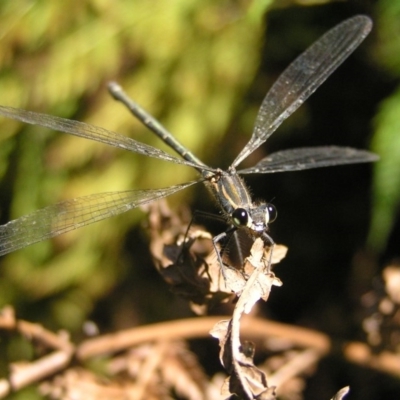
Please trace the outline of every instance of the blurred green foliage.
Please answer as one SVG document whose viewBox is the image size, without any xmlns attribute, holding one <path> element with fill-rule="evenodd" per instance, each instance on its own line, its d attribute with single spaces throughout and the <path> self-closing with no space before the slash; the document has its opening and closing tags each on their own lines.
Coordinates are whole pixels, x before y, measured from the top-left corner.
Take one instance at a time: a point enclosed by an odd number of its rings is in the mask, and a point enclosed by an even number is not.
<svg viewBox="0 0 400 400">
<path fill-rule="evenodd" d="M 378 251 L 384 250 L 389 236 L 394 226 L 397 217 L 399 219 L 400 192 L 400 89 L 398 86 L 389 97 L 381 103 L 374 121 L 375 129 L 375 135 L 371 148 L 380 155 L 381 159 L 376 165 L 374 171 L 374 196 L 373 211 L 369 242 L 370 247 Z M 377 35 L 376 60 L 380 67 L 384 69 L 397 81 L 400 77 L 400 1 L 382 0 L 379 3 L 376 24 Z"/>
<path fill-rule="evenodd" d="M 189 148 L 201 157 L 215 147 L 227 128 L 235 108 L 255 75 L 259 62 L 265 12 L 271 1 L 245 1 L 181 0 L 161 1 L 131 0 L 121 1 L 93 0 L 64 2 L 26 1 L 0 2 L 0 104 L 12 106 L 81 120 L 129 135 L 156 146 L 161 145 L 122 106 L 111 99 L 106 90 L 106 83 L 111 79 L 120 82 L 127 92 L 154 115 Z M 60 200 L 93 193 L 134 188 L 161 187 L 186 181 L 194 177 L 194 172 L 187 168 L 147 159 L 93 142 L 1 119 L 0 169 L 3 199 L 12 198 L 9 220 Z M 0 305 L 13 304 L 23 310 L 25 304 L 42 303 L 41 315 L 36 317 L 52 326 L 63 327 L 73 331 L 79 327 L 98 299 L 104 297 L 125 275 L 129 267 L 121 255 L 125 234 L 138 220 L 141 212 L 131 212 L 11 254 L 2 260 L 0 287 Z M 4 207 L 2 217 L 5 223 L 9 212 Z"/>
</svg>

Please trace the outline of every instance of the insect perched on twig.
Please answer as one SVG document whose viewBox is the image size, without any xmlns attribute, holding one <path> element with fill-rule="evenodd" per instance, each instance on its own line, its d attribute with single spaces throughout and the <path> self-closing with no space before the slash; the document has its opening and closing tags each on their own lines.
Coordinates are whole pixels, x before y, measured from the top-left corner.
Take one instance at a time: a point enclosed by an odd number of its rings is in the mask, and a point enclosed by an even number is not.
<svg viewBox="0 0 400 400">
<path fill-rule="evenodd" d="M 250 140 L 226 171 L 207 166 L 182 145 L 156 120 L 128 97 L 117 84 L 111 83 L 109 87 L 113 96 L 124 104 L 144 124 L 183 158 L 178 158 L 160 150 L 111 131 L 81 122 L 4 106 L 0 106 L 0 114 L 9 118 L 57 130 L 103 143 L 139 154 L 195 168 L 202 176 L 196 181 L 158 189 L 140 190 L 100 193 L 65 201 L 41 209 L 0 226 L 0 256 L 35 243 L 121 213 L 172 194 L 200 181 L 206 184 L 217 200 L 228 225 L 228 229 L 212 239 L 221 267 L 223 263 L 221 254 L 217 249 L 218 242 L 244 231 L 253 239 L 260 237 L 266 246 L 273 246 L 274 242 L 268 233 L 268 226 L 277 216 L 275 207 L 268 203 L 254 203 L 244 182 L 239 175 L 303 170 L 313 168 L 376 161 L 378 157 L 368 151 L 336 146 L 302 148 L 280 151 L 267 156 L 252 167 L 236 171 L 237 166 L 268 139 L 284 120 L 296 110 L 359 45 L 371 30 L 372 22 L 367 16 L 354 16 L 331 29 L 289 65 L 268 92 L 260 107 Z"/>
</svg>

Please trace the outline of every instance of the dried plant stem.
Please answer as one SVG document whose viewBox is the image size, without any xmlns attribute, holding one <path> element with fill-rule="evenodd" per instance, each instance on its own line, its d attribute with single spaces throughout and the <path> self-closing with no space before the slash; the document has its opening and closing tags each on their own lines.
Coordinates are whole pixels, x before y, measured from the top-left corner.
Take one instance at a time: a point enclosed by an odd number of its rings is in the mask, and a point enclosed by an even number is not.
<svg viewBox="0 0 400 400">
<path fill-rule="evenodd" d="M 400 358 L 399 354 L 391 353 L 387 351 L 384 351 L 378 354 L 373 354 L 370 347 L 363 343 L 357 342 L 353 342 L 346 345 L 344 350 L 344 354 L 346 358 L 350 361 L 354 363 L 381 371 L 385 373 L 388 373 L 397 377 L 400 377 Z"/>
<path fill-rule="evenodd" d="M 280 368 L 272 374 L 268 376 L 269 384 L 278 387 L 284 383 L 297 376 L 310 367 L 314 365 L 318 362 L 321 357 L 321 353 L 317 349 L 313 348 L 307 348 L 299 353 L 292 359 L 288 361 Z"/>
<path fill-rule="evenodd" d="M 42 380 L 63 370 L 69 366 L 73 359 L 82 362 L 101 355 L 110 354 L 128 349 L 136 345 L 148 342 L 159 342 L 161 331 L 163 341 L 204 337 L 208 337 L 210 329 L 222 319 L 227 319 L 224 316 L 193 318 L 138 327 L 99 337 L 89 339 L 76 346 L 70 342 L 66 335 L 52 333 L 39 325 L 16 319 L 11 308 L 7 307 L 0 314 L 0 330 L 15 331 L 44 345 L 54 351 L 39 359 L 23 365 L 18 364 L 12 367 L 10 375 L 7 379 L 0 380 L 0 398 L 4 398 L 13 390 L 18 390 L 28 385 Z M 244 316 L 240 322 L 240 333 L 249 338 L 278 337 L 288 340 L 295 345 L 310 347 L 319 354 L 324 354 L 329 351 L 329 339 L 323 334 L 309 330 L 268 321 L 248 316 Z"/>
</svg>

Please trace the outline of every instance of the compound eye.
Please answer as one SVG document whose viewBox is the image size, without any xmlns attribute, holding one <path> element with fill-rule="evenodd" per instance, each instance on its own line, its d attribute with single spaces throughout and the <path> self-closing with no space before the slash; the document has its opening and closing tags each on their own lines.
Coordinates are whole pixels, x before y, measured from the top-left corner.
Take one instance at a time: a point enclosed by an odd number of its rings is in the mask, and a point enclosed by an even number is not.
<svg viewBox="0 0 400 400">
<path fill-rule="evenodd" d="M 270 204 L 267 204 L 265 212 L 265 219 L 267 224 L 275 221 L 277 217 L 277 211 L 274 205 Z"/>
<path fill-rule="evenodd" d="M 236 208 L 232 213 L 232 218 L 235 225 L 240 226 L 246 226 L 248 222 L 249 218 L 248 213 L 245 209 L 241 208 Z"/>
</svg>

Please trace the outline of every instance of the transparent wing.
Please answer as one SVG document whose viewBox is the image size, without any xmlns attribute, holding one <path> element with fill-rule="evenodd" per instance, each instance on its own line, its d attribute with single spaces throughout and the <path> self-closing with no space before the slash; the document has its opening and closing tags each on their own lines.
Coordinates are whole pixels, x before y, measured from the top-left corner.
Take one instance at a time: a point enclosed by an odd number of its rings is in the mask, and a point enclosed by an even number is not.
<svg viewBox="0 0 400 400">
<path fill-rule="evenodd" d="M 127 211 L 160 198 L 165 197 L 190 186 L 197 182 L 195 181 L 183 184 L 160 189 L 137 190 L 101 193 L 82 197 L 57 203 L 11 221 L 4 225 L 0 226 L 0 256 L 30 245 L 61 234 Z"/>
<path fill-rule="evenodd" d="M 344 147 L 329 146 L 327 147 L 321 147 L 299 148 L 276 152 L 264 158 L 252 167 L 238 171 L 239 174 L 264 173 L 269 173 L 301 170 L 339 165 L 377 161 L 380 158 L 375 154 L 367 151 Z"/>
<path fill-rule="evenodd" d="M 282 122 L 298 108 L 327 78 L 358 46 L 371 30 L 372 22 L 367 16 L 356 16 L 341 23 L 329 31 L 297 58 L 281 75 L 269 91 L 264 99 L 257 116 L 251 139 L 236 158 L 232 165 L 236 166 L 257 148 L 266 141 Z"/>
<path fill-rule="evenodd" d="M 134 140 L 128 137 L 109 130 L 85 123 L 77 121 L 44 114 L 24 110 L 10 107 L 0 106 L 0 115 L 27 123 L 41 126 L 100 142 L 139 154 L 193 167 L 199 168 L 199 165 L 191 162 L 180 159 L 161 150 Z"/>
</svg>

